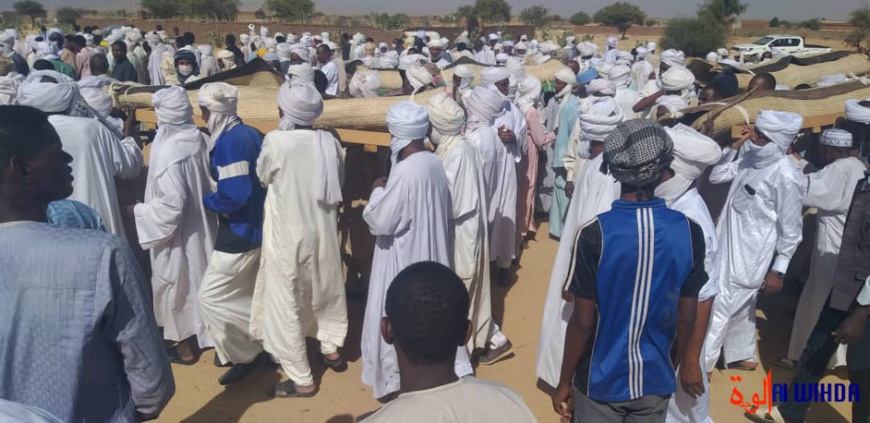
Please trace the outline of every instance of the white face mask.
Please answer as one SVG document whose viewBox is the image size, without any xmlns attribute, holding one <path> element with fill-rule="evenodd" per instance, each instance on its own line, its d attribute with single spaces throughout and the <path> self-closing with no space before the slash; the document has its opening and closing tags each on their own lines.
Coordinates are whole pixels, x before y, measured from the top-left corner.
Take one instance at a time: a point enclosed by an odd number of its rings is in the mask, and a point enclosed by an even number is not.
<svg viewBox="0 0 870 423">
<path fill-rule="evenodd" d="M 180 75 L 185 76 L 189 76 L 192 74 L 193 70 L 193 66 L 191 65 L 179 65 L 178 67 L 178 71 Z"/>
</svg>

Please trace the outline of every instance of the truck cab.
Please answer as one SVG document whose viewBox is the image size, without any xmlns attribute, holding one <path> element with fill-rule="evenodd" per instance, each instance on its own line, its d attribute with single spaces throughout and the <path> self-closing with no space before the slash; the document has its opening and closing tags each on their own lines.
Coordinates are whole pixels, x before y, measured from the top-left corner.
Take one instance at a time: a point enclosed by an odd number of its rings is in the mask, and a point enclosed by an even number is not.
<svg viewBox="0 0 870 423">
<path fill-rule="evenodd" d="M 759 61 L 762 55 L 766 52 L 777 52 L 783 55 L 803 55 L 830 52 L 831 48 L 824 46 L 807 45 L 803 37 L 794 35 L 766 35 L 749 44 L 740 44 L 732 47 L 732 50 L 739 52 L 746 61 Z"/>
</svg>

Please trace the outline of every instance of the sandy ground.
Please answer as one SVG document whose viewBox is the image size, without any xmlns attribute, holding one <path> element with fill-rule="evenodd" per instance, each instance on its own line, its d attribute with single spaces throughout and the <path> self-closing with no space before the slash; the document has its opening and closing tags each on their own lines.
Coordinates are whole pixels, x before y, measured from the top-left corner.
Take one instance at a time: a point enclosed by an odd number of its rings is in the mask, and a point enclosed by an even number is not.
<svg viewBox="0 0 870 423">
<path fill-rule="evenodd" d="M 353 422 L 354 417 L 379 407 L 369 390 L 360 382 L 361 364 L 359 353 L 359 340 L 364 302 L 350 301 L 350 334 L 342 352 L 350 361 L 349 369 L 343 373 L 325 372 L 323 365 L 314 362 L 319 356 L 311 344 L 308 350 L 321 391 L 312 399 L 271 399 L 267 393 L 269 387 L 285 378 L 279 370 L 262 368 L 240 383 L 225 389 L 216 382 L 224 370 L 212 365 L 213 352 L 207 350 L 198 364 L 189 367 L 173 366 L 177 388 L 176 394 L 159 421 L 164 422 Z M 494 295 L 494 308 L 497 321 L 504 321 L 503 328 L 515 346 L 513 355 L 495 365 L 477 367 L 477 376 L 504 383 L 520 393 L 541 422 L 557 422 L 558 418 L 551 408 L 549 396 L 538 388 L 534 368 L 543 304 L 553 259 L 557 248 L 556 242 L 541 236 L 539 240 L 531 243 L 523 258 L 523 267 L 518 271 L 516 283 L 508 289 L 496 288 Z M 718 422 L 736 422 L 745 421 L 740 410 L 728 402 L 734 387 L 750 398 L 752 393 L 761 392 L 763 376 L 771 369 L 774 383 L 785 383 L 791 378 L 792 372 L 771 366 L 771 362 L 785 353 L 797 296 L 784 293 L 759 302 L 758 322 L 762 370 L 754 372 L 716 372 L 713 377 L 712 394 L 712 418 Z M 840 423 L 849 421 L 849 404 L 819 404 L 812 409 L 808 422 Z M 840 370 L 826 377 L 825 382 L 842 382 L 846 371 Z M 742 382 L 732 383 L 730 376 L 742 376 Z M 545 223 L 540 230 L 543 235 L 547 233 Z"/>
</svg>

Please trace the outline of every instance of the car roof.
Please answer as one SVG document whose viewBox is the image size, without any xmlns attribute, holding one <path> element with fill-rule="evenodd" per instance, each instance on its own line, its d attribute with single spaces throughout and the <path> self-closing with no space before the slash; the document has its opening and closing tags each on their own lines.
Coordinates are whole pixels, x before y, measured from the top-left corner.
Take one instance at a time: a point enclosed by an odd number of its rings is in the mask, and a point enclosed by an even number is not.
<svg viewBox="0 0 870 423">
<path fill-rule="evenodd" d="M 798 35 L 780 34 L 771 34 L 764 37 L 779 38 L 804 38 Z"/>
</svg>

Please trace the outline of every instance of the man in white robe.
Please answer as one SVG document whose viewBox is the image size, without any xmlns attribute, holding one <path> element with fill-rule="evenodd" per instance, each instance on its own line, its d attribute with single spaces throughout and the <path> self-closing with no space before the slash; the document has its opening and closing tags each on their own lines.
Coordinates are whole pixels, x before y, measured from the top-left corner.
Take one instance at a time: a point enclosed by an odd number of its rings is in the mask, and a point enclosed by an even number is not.
<svg viewBox="0 0 870 423">
<path fill-rule="evenodd" d="M 536 363 L 536 374 L 541 380 L 554 387 L 558 386 L 564 349 L 565 334 L 573 309 L 573 305 L 567 293 L 570 277 L 573 273 L 570 268 L 575 249 L 576 241 L 580 229 L 599 214 L 610 210 L 612 202 L 620 198 L 621 186 L 611 175 L 600 172 L 603 161 L 602 153 L 605 140 L 623 119 L 622 113 L 612 98 L 606 97 L 585 112 L 579 115 L 579 136 L 583 141 L 573 148 L 579 149 L 573 155 L 586 158 L 573 180 L 576 180 L 567 213 L 561 238 L 555 259 L 545 302 Z"/>
<path fill-rule="evenodd" d="M 626 65 L 620 65 L 613 66 L 608 73 L 608 79 L 615 85 L 616 91 L 614 98 L 625 115 L 624 119 L 634 119 L 637 115 L 632 112 L 633 107 L 639 99 L 638 93 L 630 88 L 631 78 L 631 68 Z"/>
<path fill-rule="evenodd" d="M 313 396 L 317 388 L 309 364 L 306 346 L 306 337 L 318 339 L 325 363 L 333 369 L 343 364 L 338 348 L 343 346 L 347 330 L 347 308 L 338 238 L 338 213 L 344 169 L 344 154 L 340 144 L 329 132 L 311 129 L 314 121 L 323 112 L 323 100 L 313 84 L 282 85 L 278 94 L 278 102 L 282 115 L 278 130 L 266 134 L 256 167 L 260 181 L 267 189 L 262 254 L 252 307 L 251 334 L 255 339 L 262 340 L 265 350 L 277 359 L 289 380 L 278 384 L 272 389 L 277 397 Z"/>
<path fill-rule="evenodd" d="M 512 249 L 515 244 L 516 218 L 516 205 L 518 193 L 516 163 L 507 146 L 500 138 L 494 124 L 498 118 L 507 113 L 504 105 L 507 101 L 500 91 L 482 86 L 475 88 L 465 101 L 468 117 L 466 129 L 466 137 L 483 158 L 483 171 L 488 224 L 489 246 L 491 267 L 490 272 L 491 277 L 497 272 L 501 272 L 500 265 L 494 257 L 496 249 L 505 255 L 515 253 L 502 244 L 507 243 Z M 478 359 L 481 364 L 491 364 L 508 354 L 512 348 L 512 344 L 502 332 L 494 322 L 486 354 Z M 504 232 L 498 236 L 494 235 L 496 231 Z M 510 266 L 509 258 L 505 267 Z"/>
<path fill-rule="evenodd" d="M 703 232 L 705 244 L 705 269 L 709 275 L 715 275 L 716 257 L 718 250 L 718 239 L 715 225 L 705 203 L 695 186 L 695 181 L 702 176 L 706 168 L 717 163 L 721 157 L 721 149 L 715 141 L 682 124 L 678 124 L 673 128 L 664 128 L 674 143 L 674 159 L 671 165 L 672 174 L 655 189 L 655 196 L 665 200 L 669 208 L 679 211 L 699 225 Z M 709 383 L 703 363 L 705 351 L 704 346 L 714 300 L 720 289 L 716 279 L 709 279 L 699 293 L 695 324 L 689 339 L 687 352 L 677 371 L 678 384 L 676 393 L 669 400 L 667 422 L 672 423 L 712 423 L 710 416 L 710 390 Z M 697 380 L 702 382 L 703 393 L 697 391 Z"/>
<path fill-rule="evenodd" d="M 846 219 L 857 182 L 864 177 L 865 166 L 860 160 L 848 154 L 853 147 L 853 137 L 849 132 L 839 129 L 831 129 L 823 132 L 819 140 L 825 164 L 824 168 L 806 176 L 806 193 L 802 206 L 818 208 L 816 244 L 811 259 L 810 275 L 803 289 L 797 308 L 792 328 L 788 354 L 783 363 L 793 368 L 798 362 L 833 286 L 834 281 L 832 276 L 835 272 Z M 831 363 L 831 367 L 846 365 L 846 345 L 841 345 Z"/>
<path fill-rule="evenodd" d="M 200 52 L 201 58 L 201 62 L 200 71 L 198 76 L 202 78 L 214 75 L 221 71 L 213 54 L 213 47 L 209 44 L 198 45 L 196 49 Z"/>
<path fill-rule="evenodd" d="M 423 261 L 434 261 L 453 268 L 453 229 L 451 224 L 452 208 L 448 179 L 440 161 L 426 150 L 423 140 L 428 132 L 429 118 L 424 107 L 409 102 L 402 102 L 391 107 L 387 114 L 386 122 L 392 136 L 391 145 L 393 167 L 389 179 L 380 178 L 376 181 L 363 215 L 371 233 L 377 237 L 362 333 L 361 349 L 363 361 L 362 382 L 373 388 L 374 398 L 388 398 L 401 389 L 395 349 L 384 342 L 380 334 L 380 323 L 383 316 L 386 293 L 394 277 L 408 265 Z M 465 347 L 458 347 L 455 368 L 456 375 L 460 377 L 473 373 Z"/>
<path fill-rule="evenodd" d="M 492 322 L 489 267 L 488 218 L 483 171 L 483 161 L 478 152 L 461 133 L 466 118 L 463 109 L 445 94 L 439 93 L 428 101 L 427 108 L 432 126 L 429 138 L 436 147 L 435 153 L 441 161 L 449 182 L 453 208 L 452 221 L 454 228 L 454 271 L 462 280 L 469 292 L 470 301 L 469 318 L 472 324 L 472 334 L 468 344 L 469 354 L 476 349 L 485 349 L 489 340 Z"/>
<path fill-rule="evenodd" d="M 124 238 L 125 234 L 115 186 L 115 178 L 133 179 L 138 176 L 143 166 L 143 158 L 140 148 L 131 137 L 121 139 L 108 127 L 94 118 L 94 113 L 81 96 L 74 80 L 55 71 L 33 71 L 18 89 L 18 104 L 36 108 L 50 114 L 49 120 L 60 135 L 65 150 L 73 157 L 73 161 L 74 191 L 69 199 L 81 202 L 93 208 L 102 218 L 108 232 Z"/>
<path fill-rule="evenodd" d="M 724 345 L 725 363 L 729 368 L 748 370 L 757 367 L 755 313 L 758 290 L 764 286 L 765 293 L 772 294 L 781 290 L 783 276 L 802 236 L 802 203 L 804 195 L 803 178 L 786 151 L 800 131 L 803 119 L 798 114 L 763 110 L 756 119 L 754 130 L 749 131 L 729 148 L 724 149 L 722 160 L 711 172 L 710 182 L 714 184 L 732 182 L 730 190 L 718 224 L 719 246 L 716 277 L 720 286 L 720 293 L 715 300 L 712 320 L 706 343 L 706 371 L 712 372 Z M 735 162 L 736 153 L 747 139 L 751 140 L 748 153 Z"/>
<path fill-rule="evenodd" d="M 152 269 L 152 287 L 155 315 L 158 325 L 163 328 L 163 338 L 178 344 L 170 354 L 170 361 L 180 364 L 193 364 L 197 358 L 195 347 L 204 348 L 214 346 L 200 317 L 197 296 L 200 284 L 213 248 L 217 229 L 216 216 L 206 210 L 201 199 L 210 188 L 206 138 L 192 122 L 193 110 L 185 90 L 178 86 L 171 86 L 155 93 L 152 98 L 158 123 L 158 130 L 151 148 L 144 202 L 134 206 L 133 210 L 139 242 L 144 250 L 150 250 Z M 194 344 L 195 335 L 199 344 Z"/>
<path fill-rule="evenodd" d="M 490 209 L 492 226 L 490 232 L 490 259 L 493 263 L 492 273 L 494 281 L 505 287 L 510 283 L 509 269 L 516 256 L 517 246 L 516 229 L 517 166 L 527 154 L 528 146 L 525 139 L 527 135 L 526 121 L 522 111 L 509 100 L 497 100 L 503 102 L 504 113 L 498 115 L 492 125 L 501 141 L 509 154 L 513 169 L 504 175 L 505 179 L 500 179 L 494 183 L 500 186 L 510 186 L 506 192 L 512 192 L 512 200 L 503 204 L 496 203 L 491 205 L 495 210 Z M 481 71 L 481 86 L 507 97 L 510 89 L 510 72 L 505 68 L 490 67 Z"/>
<path fill-rule="evenodd" d="M 148 57 L 147 68 L 151 85 L 156 86 L 161 86 L 165 85 L 165 81 L 161 67 L 164 54 L 167 50 L 174 52 L 169 45 L 162 43 L 160 36 L 157 32 L 152 31 L 145 35 L 145 39 L 151 49 L 151 51 Z"/>
</svg>

